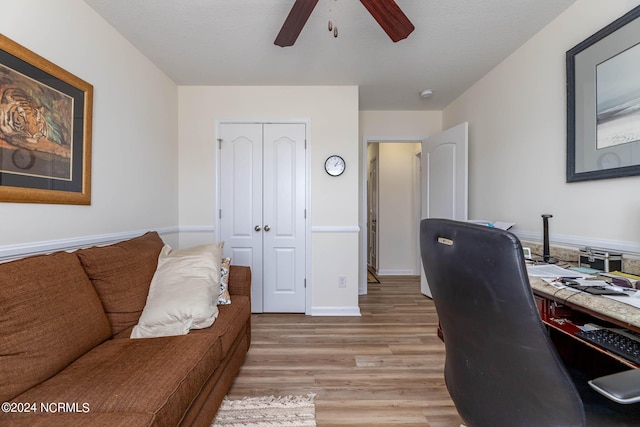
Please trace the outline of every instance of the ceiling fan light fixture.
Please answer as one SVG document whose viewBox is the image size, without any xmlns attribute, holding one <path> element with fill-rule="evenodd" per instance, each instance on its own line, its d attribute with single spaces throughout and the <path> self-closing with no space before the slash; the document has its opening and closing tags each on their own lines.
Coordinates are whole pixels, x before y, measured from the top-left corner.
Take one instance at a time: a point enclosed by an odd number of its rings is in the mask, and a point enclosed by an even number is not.
<svg viewBox="0 0 640 427">
<path fill-rule="evenodd" d="M 426 99 L 432 96 L 433 95 L 433 91 L 430 89 L 425 89 L 420 92 L 420 97 L 424 99 Z"/>
</svg>

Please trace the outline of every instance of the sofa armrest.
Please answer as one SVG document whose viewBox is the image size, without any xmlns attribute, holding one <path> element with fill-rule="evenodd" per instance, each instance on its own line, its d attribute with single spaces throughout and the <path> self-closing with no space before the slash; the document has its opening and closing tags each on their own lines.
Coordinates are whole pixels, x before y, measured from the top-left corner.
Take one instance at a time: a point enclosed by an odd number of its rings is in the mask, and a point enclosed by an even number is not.
<svg viewBox="0 0 640 427">
<path fill-rule="evenodd" d="M 229 281 L 228 285 L 230 294 L 233 295 L 243 295 L 251 297 L 251 269 L 247 266 L 243 266 L 231 265 L 229 275 Z"/>
</svg>

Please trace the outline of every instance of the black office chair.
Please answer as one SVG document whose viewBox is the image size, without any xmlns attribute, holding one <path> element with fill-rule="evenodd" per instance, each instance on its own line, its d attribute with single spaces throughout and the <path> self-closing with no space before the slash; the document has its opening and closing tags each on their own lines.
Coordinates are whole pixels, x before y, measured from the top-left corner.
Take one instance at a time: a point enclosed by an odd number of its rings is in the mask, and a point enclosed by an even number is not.
<svg viewBox="0 0 640 427">
<path fill-rule="evenodd" d="M 557 353 L 539 316 L 530 286 L 521 245 L 517 237 L 509 232 L 471 223 L 440 219 L 426 219 L 421 222 L 420 240 L 423 265 L 439 318 L 446 348 L 445 379 L 448 390 L 461 417 L 469 427 L 533 426 L 538 427 L 565 426 L 640 426 L 640 405 L 621 405 L 610 401 L 588 387 L 586 381 L 575 384 Z M 632 384 L 640 384 L 640 370 L 633 370 Z"/>
</svg>

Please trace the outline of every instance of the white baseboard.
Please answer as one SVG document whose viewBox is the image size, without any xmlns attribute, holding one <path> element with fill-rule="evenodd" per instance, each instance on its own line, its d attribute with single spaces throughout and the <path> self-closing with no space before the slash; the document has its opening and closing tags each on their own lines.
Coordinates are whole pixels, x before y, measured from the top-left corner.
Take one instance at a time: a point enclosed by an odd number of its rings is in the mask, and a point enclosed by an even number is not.
<svg viewBox="0 0 640 427">
<path fill-rule="evenodd" d="M 415 276 L 417 275 L 414 269 L 381 269 L 377 271 L 376 275 L 381 276 Z"/>
<path fill-rule="evenodd" d="M 306 313 L 307 315 L 316 316 L 361 316 L 360 310 L 358 306 L 352 307 L 312 307 L 310 312 Z"/>
</svg>

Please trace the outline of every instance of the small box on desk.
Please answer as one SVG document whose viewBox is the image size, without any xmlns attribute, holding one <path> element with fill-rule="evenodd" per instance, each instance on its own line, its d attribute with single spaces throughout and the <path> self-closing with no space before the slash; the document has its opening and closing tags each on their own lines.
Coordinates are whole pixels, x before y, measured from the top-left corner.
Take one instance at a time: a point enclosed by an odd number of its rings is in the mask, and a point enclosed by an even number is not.
<svg viewBox="0 0 640 427">
<path fill-rule="evenodd" d="M 603 250 L 588 248 L 580 249 L 579 260 L 579 266 L 586 267 L 606 272 L 615 271 L 622 271 L 622 255 L 617 253 L 611 253 Z"/>
</svg>

